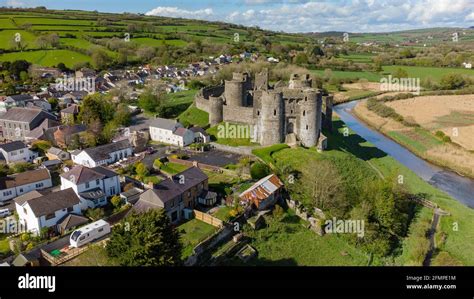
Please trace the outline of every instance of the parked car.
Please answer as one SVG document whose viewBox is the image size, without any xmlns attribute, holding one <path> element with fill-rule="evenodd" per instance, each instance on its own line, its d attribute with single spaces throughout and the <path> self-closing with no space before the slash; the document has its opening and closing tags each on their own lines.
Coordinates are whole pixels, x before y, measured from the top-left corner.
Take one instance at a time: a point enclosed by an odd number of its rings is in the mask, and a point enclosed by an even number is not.
<svg viewBox="0 0 474 299">
<path fill-rule="evenodd" d="M 0 218 L 4 218 L 11 215 L 11 211 L 8 209 L 1 209 L 0 212 Z"/>
</svg>

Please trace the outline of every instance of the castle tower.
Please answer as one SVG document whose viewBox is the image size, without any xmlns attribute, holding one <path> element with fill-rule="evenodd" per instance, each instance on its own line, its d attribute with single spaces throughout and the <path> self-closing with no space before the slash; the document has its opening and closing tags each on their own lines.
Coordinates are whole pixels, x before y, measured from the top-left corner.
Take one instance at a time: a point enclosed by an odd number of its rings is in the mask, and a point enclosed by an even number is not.
<svg viewBox="0 0 474 299">
<path fill-rule="evenodd" d="M 241 107 L 246 106 L 246 93 L 250 83 L 249 79 L 248 74 L 244 73 L 233 73 L 233 77 L 232 80 L 225 80 L 225 89 L 224 96 L 226 101 L 226 105 L 234 107 Z"/>
<path fill-rule="evenodd" d="M 300 101 L 299 130 L 299 138 L 303 146 L 310 147 L 317 145 L 318 139 L 321 128 L 322 116 L 321 118 L 322 104 L 322 99 L 321 94 L 317 91 L 313 89 L 309 89 L 304 91 L 304 98 Z"/>
<path fill-rule="evenodd" d="M 296 89 L 311 88 L 312 84 L 312 80 L 309 74 L 306 74 L 301 76 L 297 74 L 291 74 L 289 82 L 289 88 L 292 89 Z"/>
<path fill-rule="evenodd" d="M 331 95 L 327 95 L 323 97 L 323 98 L 325 105 L 324 125 L 324 127 L 328 129 L 330 131 L 332 131 L 332 124 L 333 104 L 333 96 Z"/>
<path fill-rule="evenodd" d="M 211 127 L 216 125 L 222 122 L 223 120 L 223 99 L 220 97 L 216 97 L 210 96 L 209 99 L 210 106 L 209 113 L 209 122 L 211 126 Z"/>
<path fill-rule="evenodd" d="M 262 70 L 262 72 L 256 74 L 255 77 L 255 83 L 254 90 L 268 90 L 269 75 L 267 67 Z"/>
<path fill-rule="evenodd" d="M 270 91 L 263 91 L 261 99 L 261 105 L 260 128 L 259 132 L 260 136 L 259 140 L 261 145 L 265 146 L 283 142 L 284 140 L 283 128 L 284 124 L 284 105 L 282 92 Z"/>
</svg>

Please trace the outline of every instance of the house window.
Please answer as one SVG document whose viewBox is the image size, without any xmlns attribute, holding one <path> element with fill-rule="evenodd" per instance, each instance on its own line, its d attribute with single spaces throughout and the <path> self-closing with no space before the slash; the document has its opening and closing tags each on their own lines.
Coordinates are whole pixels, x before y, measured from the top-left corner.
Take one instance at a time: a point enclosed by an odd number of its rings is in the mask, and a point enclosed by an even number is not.
<svg viewBox="0 0 474 299">
<path fill-rule="evenodd" d="M 27 213 L 27 209 L 25 208 L 23 208 L 23 211 L 26 215 Z"/>
<path fill-rule="evenodd" d="M 115 194 L 116 192 L 115 186 L 114 186 L 110 187 L 109 191 L 110 189 L 110 194 Z"/>
<path fill-rule="evenodd" d="M 15 152 L 14 150 L 12 153 L 11 151 L 11 156 L 16 156 L 17 154 L 16 150 Z"/>
<path fill-rule="evenodd" d="M 99 183 L 99 179 L 96 180 L 96 184 L 98 187 Z"/>
<path fill-rule="evenodd" d="M 55 213 L 51 213 L 51 214 L 46 215 L 46 220 L 47 220 L 51 219 L 55 217 Z"/>
<path fill-rule="evenodd" d="M 105 229 L 101 228 L 97 231 L 100 232 L 101 232 Z"/>
<path fill-rule="evenodd" d="M 88 181 L 85 185 L 86 188 L 89 188 L 90 186 L 89 182 Z"/>
<path fill-rule="evenodd" d="M 19 191 L 21 194 L 23 192 L 23 188 L 20 188 Z"/>
<path fill-rule="evenodd" d="M 72 212 L 73 211 L 73 207 L 68 207 L 67 210 L 68 212 Z"/>
<path fill-rule="evenodd" d="M 20 150 L 20 154 L 24 153 L 24 150 Z"/>
<path fill-rule="evenodd" d="M 9 191 L 5 191 L 3 192 L 3 196 L 7 196 L 12 195 L 12 191 L 10 189 Z"/>
<path fill-rule="evenodd" d="M 44 186 L 44 184 L 42 183 L 38 183 L 37 185 L 36 183 L 36 188 L 40 188 Z"/>
</svg>

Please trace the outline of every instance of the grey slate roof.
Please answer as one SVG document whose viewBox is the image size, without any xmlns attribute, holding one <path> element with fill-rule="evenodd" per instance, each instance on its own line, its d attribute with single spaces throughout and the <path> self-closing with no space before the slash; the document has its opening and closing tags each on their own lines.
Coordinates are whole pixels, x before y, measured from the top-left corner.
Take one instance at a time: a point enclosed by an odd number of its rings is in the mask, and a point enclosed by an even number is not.
<svg viewBox="0 0 474 299">
<path fill-rule="evenodd" d="M 36 217 L 47 215 L 63 209 L 71 208 L 75 205 L 79 204 L 80 200 L 72 188 L 67 189 L 32 198 L 26 200 L 22 199 L 22 196 L 16 198 L 15 202 L 21 205 L 27 203 L 30 207 Z M 37 193 L 41 194 L 40 192 Z"/>
<path fill-rule="evenodd" d="M 17 95 L 12 95 L 6 98 L 10 98 L 15 101 L 18 102 L 30 100 L 34 99 L 33 98 L 31 95 L 27 94 L 21 94 Z"/>
<path fill-rule="evenodd" d="M 2 144 L 1 143 L 0 148 L 7 152 L 10 152 L 15 151 L 21 149 L 27 148 L 27 147 L 23 142 L 19 141 L 15 141 L 4 144 Z"/>
<path fill-rule="evenodd" d="M 34 170 L 28 171 L 14 175 L 3 177 L 0 178 L 0 190 L 11 188 L 28 184 L 41 181 L 46 180 L 51 178 L 50 173 L 47 169 L 38 169 Z"/>
<path fill-rule="evenodd" d="M 94 161 L 99 161 L 106 160 L 110 158 L 110 154 L 114 152 L 132 147 L 128 139 L 127 139 L 112 143 L 111 143 L 96 147 L 92 148 L 88 148 L 84 150 Z"/>
<path fill-rule="evenodd" d="M 168 130 L 173 130 L 175 127 L 177 123 L 177 121 L 176 120 L 160 118 L 156 118 L 150 121 L 150 127 L 154 127 L 163 129 Z"/>
<path fill-rule="evenodd" d="M 24 108 L 14 107 L 10 109 L 6 112 L 6 113 L 0 116 L 0 120 L 7 120 L 14 121 L 31 123 L 35 118 L 39 117 L 43 118 L 56 119 L 56 117 L 55 116 L 40 109 L 34 108 Z"/>
<path fill-rule="evenodd" d="M 154 186 L 154 188 L 148 190 L 140 196 L 140 200 L 135 204 L 134 209 L 138 211 L 144 211 L 149 209 L 163 206 L 167 202 L 177 197 L 208 179 L 207 175 L 198 168 L 196 167 L 192 167 L 182 172 L 177 174 L 171 178 L 165 180 Z"/>
<path fill-rule="evenodd" d="M 100 199 L 104 197 L 105 195 L 105 193 L 99 188 L 94 188 L 94 189 L 79 193 L 79 196 L 87 200 L 91 200 Z"/>
<path fill-rule="evenodd" d="M 74 228 L 80 225 L 85 224 L 89 222 L 89 219 L 83 216 L 74 214 L 70 213 L 72 214 L 67 214 L 64 218 L 59 221 L 58 224 L 61 230 L 64 232 L 72 228 Z"/>
<path fill-rule="evenodd" d="M 73 182 L 77 185 L 84 183 L 93 181 L 99 179 L 109 178 L 118 175 L 114 172 L 104 167 L 100 166 L 94 168 L 90 168 L 80 165 L 75 167 L 68 172 L 61 174 L 61 177 Z"/>
</svg>

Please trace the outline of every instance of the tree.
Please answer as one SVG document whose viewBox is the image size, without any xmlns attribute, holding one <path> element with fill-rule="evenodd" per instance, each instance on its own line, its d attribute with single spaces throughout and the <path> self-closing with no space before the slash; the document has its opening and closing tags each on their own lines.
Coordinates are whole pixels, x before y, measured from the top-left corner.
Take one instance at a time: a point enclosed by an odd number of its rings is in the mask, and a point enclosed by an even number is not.
<svg viewBox="0 0 474 299">
<path fill-rule="evenodd" d="M 441 78 L 440 83 L 441 88 L 444 89 L 448 90 L 453 89 L 458 89 L 462 88 L 466 85 L 466 81 L 462 75 L 460 74 L 451 73 L 446 75 L 445 75 Z"/>
<path fill-rule="evenodd" d="M 140 95 L 138 103 L 141 108 L 148 112 L 156 112 L 160 111 L 160 106 L 164 103 L 165 99 L 164 94 L 161 93 L 157 94 L 152 91 L 152 90 L 148 89 Z"/>
<path fill-rule="evenodd" d="M 38 141 L 34 141 L 31 147 L 32 150 L 37 151 L 42 155 L 46 155 L 45 154 L 52 146 L 51 142 L 44 140 L 36 140 Z"/>
<path fill-rule="evenodd" d="M 255 162 L 251 167 L 250 172 L 252 179 L 254 179 L 258 180 L 265 177 L 270 174 L 270 169 L 266 164 L 259 162 Z"/>
<path fill-rule="evenodd" d="M 146 165 L 145 164 L 140 162 L 141 163 L 138 163 L 135 170 L 136 172 L 138 177 L 142 180 L 149 174 L 149 171 Z"/>
<path fill-rule="evenodd" d="M 178 266 L 182 264 L 181 258 L 182 246 L 179 240 L 179 233 L 173 228 L 168 217 L 163 209 L 151 210 L 141 214 L 134 212 L 121 221 L 120 224 L 115 226 L 110 239 L 106 246 L 106 250 L 109 256 L 120 263 L 123 266 Z"/>
<path fill-rule="evenodd" d="M 99 220 L 103 218 L 105 214 L 103 209 L 99 208 L 95 208 L 97 209 L 88 209 L 85 213 L 86 217 L 87 217 L 95 221 Z"/>
<path fill-rule="evenodd" d="M 408 78 L 408 74 L 407 71 L 401 68 L 399 68 L 395 70 L 392 75 L 395 78 Z"/>
<path fill-rule="evenodd" d="M 95 68 L 101 70 L 106 68 L 108 63 L 110 62 L 110 58 L 105 51 L 104 51 L 100 49 L 94 49 L 91 56 L 92 60 L 92 63 Z"/>
</svg>

